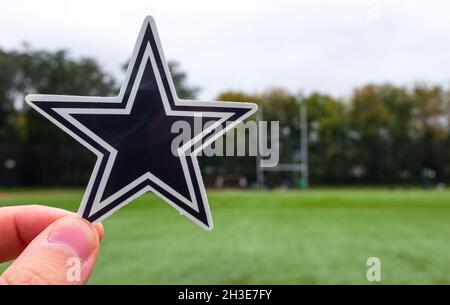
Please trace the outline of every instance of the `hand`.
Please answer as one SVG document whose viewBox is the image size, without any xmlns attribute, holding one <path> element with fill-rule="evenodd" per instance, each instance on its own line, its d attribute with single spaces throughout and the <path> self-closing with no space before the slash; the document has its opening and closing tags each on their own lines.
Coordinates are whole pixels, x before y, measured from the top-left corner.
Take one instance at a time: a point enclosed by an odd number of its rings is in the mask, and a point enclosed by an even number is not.
<svg viewBox="0 0 450 305">
<path fill-rule="evenodd" d="M 103 228 L 100 224 L 93 225 L 73 213 L 61 209 L 32 205 L 0 208 L 0 263 L 18 257 L 0 277 L 0 284 L 85 284 L 88 280 L 95 264 L 99 249 L 99 243 L 103 236 Z M 79 273 L 69 273 L 70 267 L 79 267 Z"/>
</svg>

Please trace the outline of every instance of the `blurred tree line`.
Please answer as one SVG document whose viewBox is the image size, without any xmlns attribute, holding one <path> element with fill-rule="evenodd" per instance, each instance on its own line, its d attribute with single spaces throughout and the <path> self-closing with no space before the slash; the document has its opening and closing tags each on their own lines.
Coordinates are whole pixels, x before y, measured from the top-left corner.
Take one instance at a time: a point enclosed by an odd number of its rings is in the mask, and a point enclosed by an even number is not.
<svg viewBox="0 0 450 305">
<path fill-rule="evenodd" d="M 450 181 L 450 91 L 441 87 L 419 83 L 409 87 L 401 87 L 388 84 L 369 84 L 355 89 L 349 99 L 336 98 L 326 94 L 294 95 L 282 89 L 275 89 L 256 95 L 247 95 L 241 92 L 224 92 L 218 98 L 222 100 L 253 101 L 263 107 L 263 120 L 279 120 L 281 129 L 280 136 L 280 163 L 300 163 L 300 103 L 306 103 L 308 112 L 309 168 L 311 183 L 316 184 L 344 184 L 348 183 L 406 185 L 419 183 L 425 187 L 432 183 L 444 183 Z M 284 179 L 292 179 L 292 173 L 276 173 L 278 183 Z M 292 180 L 291 185 L 297 182 Z"/>
<path fill-rule="evenodd" d="M 24 45 L 22 50 L 10 51 L 0 50 L 0 186 L 11 186 L 22 185 L 26 186 L 45 185 L 84 185 L 88 180 L 96 159 L 93 154 L 26 104 L 24 100 L 25 95 L 33 93 L 91 96 L 114 96 L 118 94 L 119 86 L 114 78 L 103 70 L 95 60 L 88 58 L 74 59 L 64 50 L 54 51 L 36 50 Z M 179 67 L 178 63 L 170 62 L 169 66 L 174 77 L 174 82 L 179 90 L 179 94 L 185 98 L 194 98 L 198 88 L 186 86 L 186 75 Z"/>
<path fill-rule="evenodd" d="M 307 95 L 293 94 L 282 89 L 274 89 L 258 94 L 233 91 L 220 93 L 218 100 L 257 102 L 262 107 L 264 121 L 280 121 L 280 163 L 300 163 L 300 103 L 306 103 L 308 110 L 308 126 L 310 179 L 313 184 L 340 184 L 351 183 L 374 184 L 423 184 L 429 181 L 446 182 L 450 180 L 450 91 L 440 86 L 418 84 L 408 87 L 370 84 L 356 89 L 349 98 L 343 99 L 320 93 L 314 93 Z M 24 103 L 24 96 L 29 93 L 66 94 L 93 96 L 112 96 L 117 94 L 119 89 L 118 82 L 101 68 L 95 60 L 88 58 L 74 59 L 65 51 L 50 51 L 36 50 L 26 46 L 20 50 L 12 51 L 0 50 L 0 186 L 23 185 L 83 185 L 88 181 L 95 159 L 94 155 Z M 255 157 L 201 157 L 200 162 L 208 184 L 214 183 L 218 177 L 230 177 L 231 185 L 241 183 L 243 176 L 248 186 L 255 181 Z M 175 62 L 170 62 L 170 69 L 180 98 L 194 98 L 199 89 L 188 85 L 186 75 Z M 267 176 L 276 184 L 296 178 L 294 174 L 281 172 Z"/>
</svg>

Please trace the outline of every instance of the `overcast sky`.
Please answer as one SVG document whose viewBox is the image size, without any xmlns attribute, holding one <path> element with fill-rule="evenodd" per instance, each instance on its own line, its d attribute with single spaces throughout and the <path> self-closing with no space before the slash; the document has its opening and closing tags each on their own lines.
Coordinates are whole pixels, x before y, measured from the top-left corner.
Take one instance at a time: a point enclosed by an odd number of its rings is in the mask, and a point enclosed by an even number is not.
<svg viewBox="0 0 450 305">
<path fill-rule="evenodd" d="M 51 49 L 64 48 L 69 50 L 73 56 L 87 56 L 96 58 L 106 69 L 122 80 L 120 66 L 131 54 L 141 23 L 146 15 L 153 15 L 156 21 L 166 58 L 178 61 L 188 73 L 190 83 L 201 87 L 201 98 L 212 99 L 221 91 L 229 89 L 240 89 L 252 92 L 260 91 L 271 87 L 283 87 L 295 92 L 302 90 L 306 93 L 317 90 L 340 96 L 348 96 L 354 87 L 369 82 L 380 82 L 389 81 L 398 84 L 410 84 L 416 81 L 426 81 L 447 85 L 450 81 L 450 2 L 443 0 L 412 1 L 350 0 L 345 1 L 331 0 L 292 1 L 236 0 L 217 1 L 183 0 L 179 1 L 161 0 L 97 1 L 93 0 L 55 1 L 42 0 L 36 1 L 15 0 L 3 2 L 0 11 L 0 46 L 8 49 L 18 47 L 24 41 L 30 42 L 33 47 Z"/>
</svg>

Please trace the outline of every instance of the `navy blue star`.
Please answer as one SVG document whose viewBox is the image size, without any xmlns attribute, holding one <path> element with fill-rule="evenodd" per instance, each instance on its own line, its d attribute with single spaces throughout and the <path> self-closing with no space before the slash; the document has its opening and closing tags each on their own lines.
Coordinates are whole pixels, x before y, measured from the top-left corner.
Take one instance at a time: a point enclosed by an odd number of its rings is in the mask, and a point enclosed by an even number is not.
<svg viewBox="0 0 450 305">
<path fill-rule="evenodd" d="M 78 212 L 91 222 L 98 222 L 104 219 L 123 206 L 147 191 L 152 191 L 196 223 L 209 230 L 213 227 L 209 206 L 196 157 L 198 151 L 256 111 L 256 105 L 248 103 L 212 102 L 182 100 L 178 98 L 163 54 L 153 18 L 147 17 L 142 26 L 128 69 L 126 79 L 117 97 L 87 97 L 32 94 L 26 97 L 27 103 L 97 155 L 97 160 Z M 173 154 L 171 146 L 177 134 L 172 131 L 173 123 L 181 120 L 189 124 L 193 133 L 191 139 L 179 147 L 177 154 Z M 202 116 L 203 123 L 210 122 L 209 127 L 195 132 L 194 117 Z"/>
</svg>

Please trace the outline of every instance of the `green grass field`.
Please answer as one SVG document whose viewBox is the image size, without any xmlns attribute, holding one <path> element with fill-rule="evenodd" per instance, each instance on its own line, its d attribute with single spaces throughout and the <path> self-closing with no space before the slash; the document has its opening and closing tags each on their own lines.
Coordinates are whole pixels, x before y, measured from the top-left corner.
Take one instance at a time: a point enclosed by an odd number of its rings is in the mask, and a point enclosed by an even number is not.
<svg viewBox="0 0 450 305">
<path fill-rule="evenodd" d="M 106 233 L 98 263 L 90 283 L 157 283 L 204 284 L 335 283 L 366 283 L 366 258 L 374 256 L 381 258 L 382 283 L 450 283 L 450 192 L 408 190 L 345 190 L 313 190 L 306 192 L 264 192 L 210 191 L 209 195 L 215 227 L 212 232 L 206 232 L 179 215 L 175 210 L 154 195 L 148 194 L 134 201 L 104 222 Z M 19 190 L 2 196 L 0 206 L 35 203 L 54 206 L 76 211 L 83 191 L 70 190 L 40 191 Z"/>
</svg>

